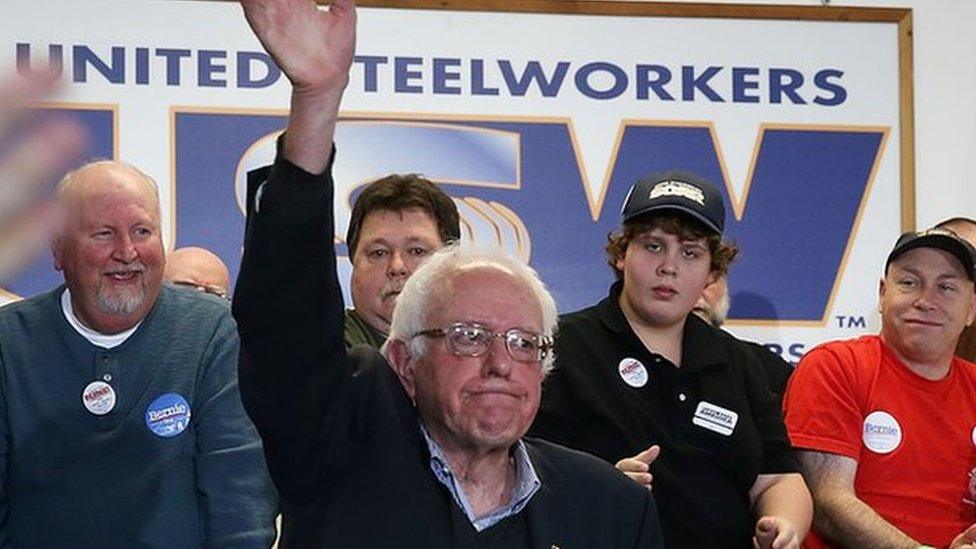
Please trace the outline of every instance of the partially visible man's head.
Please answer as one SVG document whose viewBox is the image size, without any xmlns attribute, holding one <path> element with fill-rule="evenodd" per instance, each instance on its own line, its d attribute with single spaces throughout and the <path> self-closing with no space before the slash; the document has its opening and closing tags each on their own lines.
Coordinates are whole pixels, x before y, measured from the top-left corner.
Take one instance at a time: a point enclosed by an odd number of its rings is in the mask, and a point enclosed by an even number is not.
<svg viewBox="0 0 976 549">
<path fill-rule="evenodd" d="M 730 299 L 729 295 L 726 275 L 722 275 L 712 282 L 707 285 L 703 291 L 701 297 L 693 310 L 694 313 L 697 314 L 704 320 L 715 327 L 720 327 L 725 324 L 730 306 Z"/>
<path fill-rule="evenodd" d="M 394 316 L 390 335 L 385 351 L 409 395 L 414 399 L 426 427 L 440 443 L 456 447 L 489 449 L 509 446 L 527 431 L 538 411 L 542 380 L 552 364 L 551 339 L 557 320 L 556 306 L 550 294 L 531 268 L 499 253 L 480 252 L 452 246 L 433 255 L 406 284 Z"/>
<path fill-rule="evenodd" d="M 66 218 L 62 229 L 56 236 L 52 245 L 55 269 L 62 270 L 71 295 L 75 315 L 88 327 L 106 334 L 118 333 L 134 326 L 144 318 L 152 308 L 160 291 L 164 262 L 164 252 L 160 226 L 160 207 L 156 184 L 149 176 L 130 165 L 112 161 L 99 161 L 84 166 L 66 175 L 59 185 L 58 198 L 63 202 Z"/>
<path fill-rule="evenodd" d="M 179 285 L 192 288 L 226 298 L 229 294 L 230 277 L 228 268 L 224 262 L 215 254 L 206 249 L 198 247 L 184 247 L 172 251 L 167 257 L 164 274 L 164 280 Z"/>
<path fill-rule="evenodd" d="M 391 175 L 369 184 L 358 197 L 353 208 L 346 240 L 353 267 L 351 285 L 353 305 L 359 315 L 374 329 L 384 333 L 388 332 L 394 308 L 405 281 L 420 264 L 434 251 L 460 238 L 459 216 L 453 200 L 430 181 L 413 174 L 405 175 Z"/>
<path fill-rule="evenodd" d="M 954 217 L 945 220 L 937 224 L 934 228 L 941 228 L 950 230 L 954 232 L 960 237 L 976 247 L 976 220 L 965 217 Z"/>
<path fill-rule="evenodd" d="M 954 233 L 943 229 L 933 229 L 926 231 L 902 234 L 886 261 L 884 277 L 879 287 L 882 322 L 882 338 L 903 359 L 910 363 L 933 364 L 948 360 L 956 346 L 960 334 L 965 326 L 971 324 L 976 314 L 976 292 L 973 287 L 976 274 L 976 249 Z"/>
</svg>

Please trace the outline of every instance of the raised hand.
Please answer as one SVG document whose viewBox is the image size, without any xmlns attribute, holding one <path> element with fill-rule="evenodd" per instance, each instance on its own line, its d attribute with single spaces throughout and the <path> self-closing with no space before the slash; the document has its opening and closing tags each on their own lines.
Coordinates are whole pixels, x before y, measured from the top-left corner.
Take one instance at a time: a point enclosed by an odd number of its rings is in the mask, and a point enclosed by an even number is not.
<svg viewBox="0 0 976 549">
<path fill-rule="evenodd" d="M 50 91 L 55 86 L 56 78 L 53 74 L 35 73 L 24 77 L 9 77 L 0 82 L 0 280 L 6 279 L 23 266 L 43 247 L 49 243 L 49 234 L 59 217 L 56 203 L 52 201 L 46 185 L 64 173 L 81 153 L 85 138 L 83 129 L 74 121 L 37 116 L 29 107 L 31 103 Z"/>
<path fill-rule="evenodd" d="M 245 16 L 260 42 L 292 83 L 295 93 L 316 93 L 345 88 L 355 49 L 356 15 L 354 0 L 333 0 L 327 12 L 320 10 L 312 0 L 241 0 Z"/>
<path fill-rule="evenodd" d="M 291 111 L 283 149 L 285 158 L 302 169 L 314 174 L 322 173 L 328 164 L 339 106 L 343 91 L 348 83 L 348 76 L 355 49 L 356 13 L 354 0 L 332 0 L 328 11 L 321 11 L 312 0 L 241 0 L 247 20 L 260 42 L 292 83 Z"/>
</svg>

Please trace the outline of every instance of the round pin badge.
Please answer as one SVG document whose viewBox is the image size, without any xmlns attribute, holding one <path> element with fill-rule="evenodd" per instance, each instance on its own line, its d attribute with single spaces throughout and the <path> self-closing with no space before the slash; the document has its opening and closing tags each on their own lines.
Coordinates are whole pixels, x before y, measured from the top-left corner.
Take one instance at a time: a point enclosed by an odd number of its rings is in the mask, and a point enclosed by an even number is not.
<svg viewBox="0 0 976 549">
<path fill-rule="evenodd" d="M 85 408 L 91 413 L 99 416 L 107 414 L 113 410 L 116 403 L 116 394 L 113 388 L 109 384 L 102 381 L 93 381 L 84 388 L 82 395 L 82 401 Z"/>
<path fill-rule="evenodd" d="M 971 433 L 971 439 L 975 447 L 976 445 L 976 427 L 975 425 Z"/>
<path fill-rule="evenodd" d="M 899 446 L 903 436 L 902 430 L 896 419 L 889 413 L 882 411 L 873 411 L 865 418 L 863 424 L 862 439 L 865 446 L 874 453 L 885 454 L 892 452 Z"/>
<path fill-rule="evenodd" d="M 153 400 L 147 407 L 145 415 L 145 422 L 150 431 L 161 438 L 169 438 L 177 436 L 186 430 L 189 425 L 191 414 L 190 406 L 181 395 L 174 393 L 166 393 Z"/>
<path fill-rule="evenodd" d="M 632 358 L 625 358 L 618 364 L 618 373 L 626 384 L 634 388 L 641 388 L 648 382 L 649 378 L 648 372 L 644 365 L 639 360 Z"/>
</svg>

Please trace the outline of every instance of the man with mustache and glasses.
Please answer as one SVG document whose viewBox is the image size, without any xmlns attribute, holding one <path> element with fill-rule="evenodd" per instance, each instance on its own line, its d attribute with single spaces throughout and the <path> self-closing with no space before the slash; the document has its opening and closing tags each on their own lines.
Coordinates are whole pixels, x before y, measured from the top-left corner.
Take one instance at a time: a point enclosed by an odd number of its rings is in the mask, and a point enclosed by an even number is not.
<svg viewBox="0 0 976 549">
<path fill-rule="evenodd" d="M 652 495 L 596 458 L 547 443 L 522 438 L 538 410 L 542 380 L 552 363 L 551 338 L 556 319 L 555 302 L 531 268 L 501 253 L 478 253 L 452 245 L 431 255 L 404 285 L 391 320 L 383 355 L 367 345 L 346 346 L 334 247 L 333 184 L 331 177 L 334 124 L 354 52 L 356 10 L 353 0 L 334 0 L 327 11 L 319 11 L 312 0 L 245 0 L 247 22 L 293 85 L 290 117 L 268 180 L 259 186 L 249 208 L 242 264 L 233 302 L 242 342 L 240 377 L 245 404 L 265 440 L 269 466 L 282 497 L 282 547 L 533 547 L 662 547 Z"/>
<path fill-rule="evenodd" d="M 0 546 L 65 547 L 267 547 L 273 542 L 276 499 L 264 462 L 260 439 L 241 405 L 236 374 L 239 340 L 226 301 L 200 292 L 186 292 L 162 283 L 164 260 L 158 193 L 154 181 L 131 165 L 101 160 L 65 175 L 56 194 L 66 217 L 52 244 L 55 268 L 64 272 L 65 286 L 0 309 L 0 490 Z"/>
<path fill-rule="evenodd" d="M 784 396 L 785 421 L 816 505 L 814 531 L 807 540 L 806 547 L 883 547 L 900 548 L 935 547 L 972 548 L 976 537 L 976 468 L 976 365 L 953 355 L 961 332 L 976 318 L 976 249 L 952 231 L 939 228 L 902 234 L 887 258 L 879 286 L 880 334 L 827 343 L 812 349 L 800 361 Z"/>
</svg>

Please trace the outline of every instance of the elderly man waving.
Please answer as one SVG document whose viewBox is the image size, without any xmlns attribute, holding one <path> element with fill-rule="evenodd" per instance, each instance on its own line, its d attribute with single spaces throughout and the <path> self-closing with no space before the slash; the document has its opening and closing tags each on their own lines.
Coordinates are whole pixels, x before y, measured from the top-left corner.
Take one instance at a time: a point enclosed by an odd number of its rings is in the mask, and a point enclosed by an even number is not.
<svg viewBox="0 0 976 549">
<path fill-rule="evenodd" d="M 531 269 L 507 257 L 449 247 L 433 256 L 413 274 L 400 295 L 384 357 L 365 345 L 347 350 L 343 340 L 343 306 L 334 266 L 331 165 L 333 131 L 354 48 L 355 6 L 351 0 L 336 0 L 325 13 L 308 0 L 244 1 L 248 22 L 293 84 L 291 112 L 277 158 L 249 213 L 244 255 L 234 306 L 242 339 L 241 382 L 245 405 L 265 440 L 268 463 L 283 500 L 283 546 L 379 547 L 401 542 L 426 547 L 659 547 L 661 543 L 653 499 L 647 492 L 595 458 L 523 437 L 538 409 L 542 379 L 551 362 L 550 337 L 556 317 L 553 300 Z"/>
</svg>

